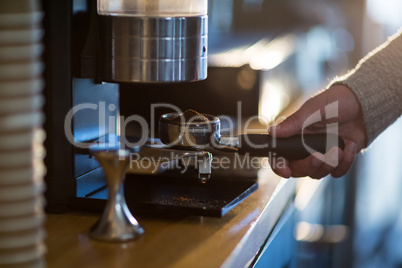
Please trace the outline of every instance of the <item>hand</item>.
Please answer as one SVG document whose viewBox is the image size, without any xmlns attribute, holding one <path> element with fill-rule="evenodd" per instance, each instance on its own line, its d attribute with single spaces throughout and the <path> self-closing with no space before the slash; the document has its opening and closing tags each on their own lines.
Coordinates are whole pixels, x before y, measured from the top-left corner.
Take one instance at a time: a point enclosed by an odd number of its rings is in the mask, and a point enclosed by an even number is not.
<svg viewBox="0 0 402 268">
<path fill-rule="evenodd" d="M 285 178 L 310 176 L 312 178 L 318 179 L 326 176 L 330 174 L 334 177 L 340 177 L 346 174 L 352 165 L 356 155 L 360 150 L 366 146 L 367 141 L 367 137 L 360 105 L 355 95 L 348 87 L 341 85 L 334 85 L 327 90 L 306 101 L 301 108 L 278 125 L 269 128 L 270 134 L 277 137 L 287 137 L 302 133 L 303 127 L 308 117 L 320 110 L 322 120 L 312 124 L 305 128 L 303 133 L 323 133 L 327 132 L 327 126 L 333 123 L 338 123 L 338 135 L 344 139 L 345 143 L 345 147 L 343 151 L 338 148 L 332 148 L 324 155 L 317 152 L 302 160 L 290 161 L 269 161 L 275 165 L 271 167 L 275 173 Z M 338 101 L 337 116 L 327 119 L 325 115 L 325 108 L 329 105 Z"/>
</svg>

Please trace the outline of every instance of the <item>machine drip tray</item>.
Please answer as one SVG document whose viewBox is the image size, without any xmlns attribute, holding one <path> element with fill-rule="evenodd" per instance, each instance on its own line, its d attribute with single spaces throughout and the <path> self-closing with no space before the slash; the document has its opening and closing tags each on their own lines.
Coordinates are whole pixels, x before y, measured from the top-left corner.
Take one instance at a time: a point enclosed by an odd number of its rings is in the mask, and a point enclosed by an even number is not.
<svg viewBox="0 0 402 268">
<path fill-rule="evenodd" d="M 220 179 L 211 177 L 210 181 L 204 184 L 199 183 L 194 177 L 180 177 L 136 175 L 128 174 L 125 181 L 125 195 L 128 206 L 135 216 L 139 213 L 154 214 L 170 214 L 174 213 L 186 215 L 196 215 L 221 217 L 258 189 L 257 179 L 228 178 Z M 107 195 L 107 189 L 105 187 L 85 197 L 77 197 L 75 201 L 81 209 L 101 210 L 106 203 Z"/>
</svg>

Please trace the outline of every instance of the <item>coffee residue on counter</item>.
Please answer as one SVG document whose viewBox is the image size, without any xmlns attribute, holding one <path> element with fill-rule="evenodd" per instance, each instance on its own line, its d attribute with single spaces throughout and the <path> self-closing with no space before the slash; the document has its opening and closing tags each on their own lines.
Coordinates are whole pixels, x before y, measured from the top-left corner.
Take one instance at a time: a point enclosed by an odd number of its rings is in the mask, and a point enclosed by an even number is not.
<svg viewBox="0 0 402 268">
<path fill-rule="evenodd" d="M 169 120 L 175 123 L 180 123 L 184 117 L 184 119 L 185 122 L 196 122 L 194 123 L 208 122 L 209 120 L 207 117 L 200 113 L 194 110 L 190 109 L 188 109 L 183 113 L 175 117 L 170 118 Z"/>
</svg>

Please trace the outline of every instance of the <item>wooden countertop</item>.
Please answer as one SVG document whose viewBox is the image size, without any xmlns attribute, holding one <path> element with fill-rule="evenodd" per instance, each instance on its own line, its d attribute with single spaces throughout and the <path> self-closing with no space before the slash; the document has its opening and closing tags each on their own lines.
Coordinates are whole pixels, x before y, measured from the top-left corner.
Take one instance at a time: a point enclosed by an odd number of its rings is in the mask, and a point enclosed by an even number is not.
<svg viewBox="0 0 402 268">
<path fill-rule="evenodd" d="M 55 267 L 59 268 L 68 267 L 163 267 L 224 267 L 243 266 L 253 259 L 279 218 L 288 201 L 295 192 L 295 181 L 282 179 L 277 176 L 267 169 L 259 172 L 259 189 L 222 218 L 217 218 L 197 216 L 190 216 L 178 218 L 168 218 L 145 216 L 136 216 L 139 222 L 145 230 L 145 234 L 140 238 L 131 242 L 110 244 L 98 242 L 88 238 L 88 229 L 99 219 L 99 214 L 79 212 L 72 212 L 65 214 L 48 214 L 46 226 L 48 234 L 47 243 L 48 250 L 47 259 L 48 267 Z"/>
</svg>

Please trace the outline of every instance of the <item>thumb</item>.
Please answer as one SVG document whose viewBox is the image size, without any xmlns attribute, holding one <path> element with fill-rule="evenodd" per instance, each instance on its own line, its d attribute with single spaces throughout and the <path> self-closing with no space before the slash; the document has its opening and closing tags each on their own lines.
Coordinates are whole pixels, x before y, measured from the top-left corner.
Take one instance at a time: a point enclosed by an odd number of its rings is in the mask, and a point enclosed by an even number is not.
<svg viewBox="0 0 402 268">
<path fill-rule="evenodd" d="M 310 110 L 306 104 L 305 104 L 298 110 L 279 124 L 268 128 L 268 132 L 273 136 L 280 137 L 289 137 L 301 133 L 303 128 L 304 123 L 306 120 L 311 114 Z"/>
<path fill-rule="evenodd" d="M 300 116 L 297 113 L 293 114 L 277 125 L 269 127 L 268 130 L 269 134 L 276 137 L 289 137 L 300 133 L 302 128 L 303 121 Z"/>
</svg>

